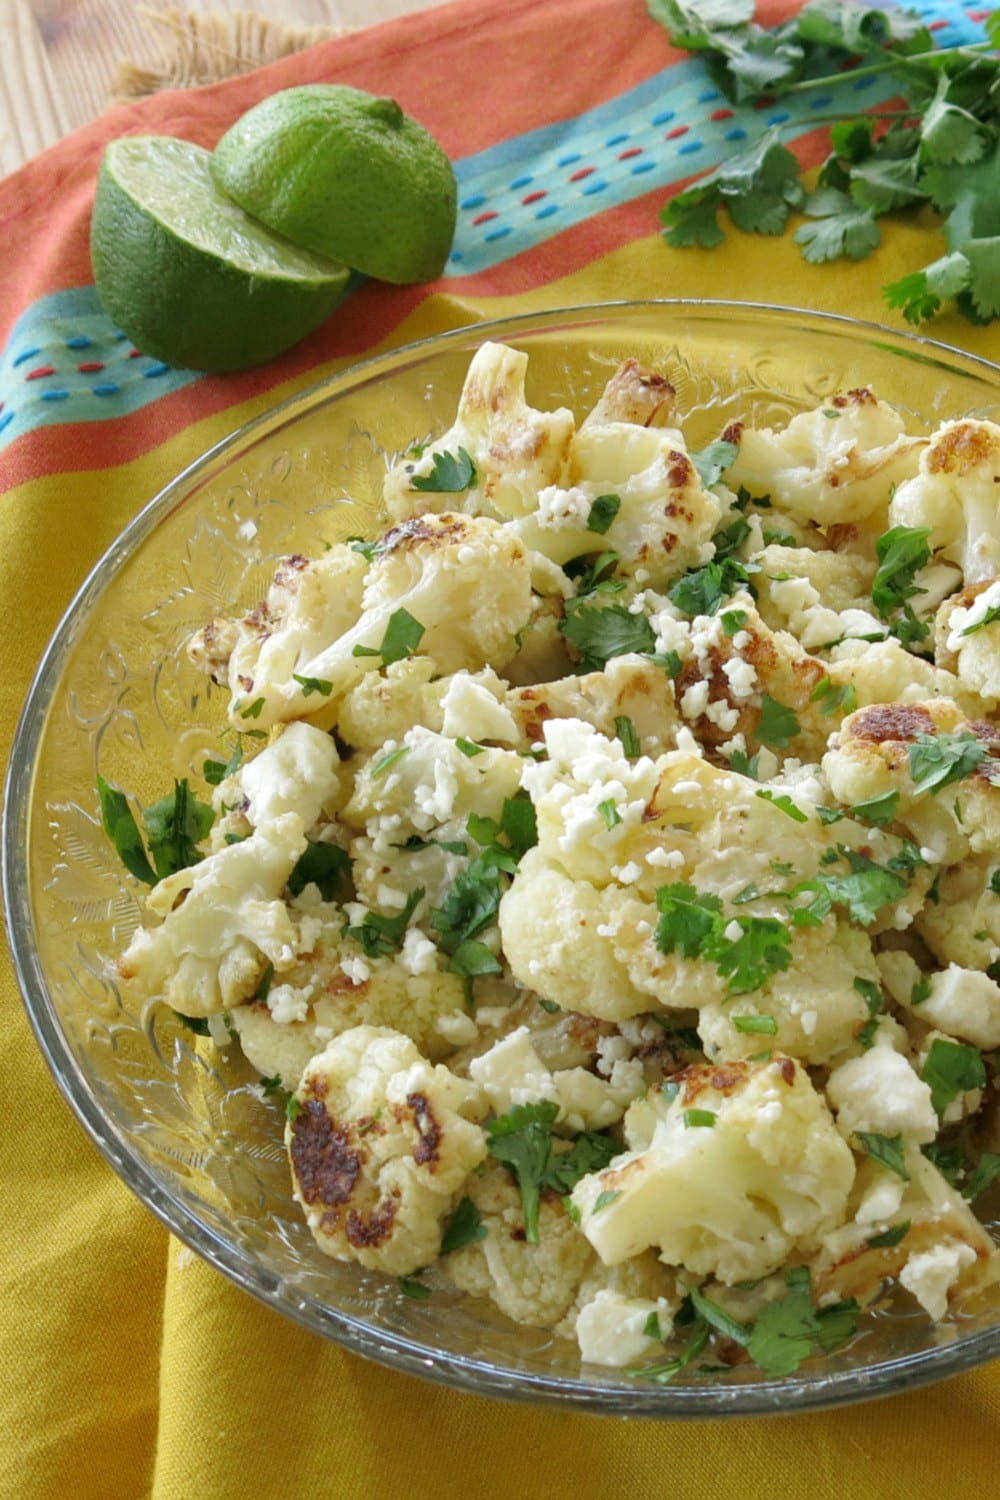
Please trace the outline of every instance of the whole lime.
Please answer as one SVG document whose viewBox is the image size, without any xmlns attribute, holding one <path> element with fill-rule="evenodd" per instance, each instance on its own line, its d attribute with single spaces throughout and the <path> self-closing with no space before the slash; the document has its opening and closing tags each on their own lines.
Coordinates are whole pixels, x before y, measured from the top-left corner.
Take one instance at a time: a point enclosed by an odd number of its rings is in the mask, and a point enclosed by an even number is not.
<svg viewBox="0 0 1000 1500">
<path fill-rule="evenodd" d="M 107 313 L 143 352 L 178 366 L 210 371 L 233 371 L 259 364 L 293 345 L 324 320 L 343 296 L 350 276 L 347 268 L 300 248 L 258 224 L 218 190 L 209 171 L 210 153 L 192 143 L 167 137 L 141 136 L 112 141 L 103 155 L 91 225 L 91 257 L 98 294 Z"/>
<path fill-rule="evenodd" d="M 343 85 L 307 85 L 280 91 L 249 110 L 225 133 L 212 156 L 212 171 L 218 185 L 246 211 L 293 242 L 377 278 L 399 284 L 432 280 L 441 273 L 454 237 L 457 208 L 457 186 L 451 163 L 438 142 L 394 101 Z"/>
</svg>

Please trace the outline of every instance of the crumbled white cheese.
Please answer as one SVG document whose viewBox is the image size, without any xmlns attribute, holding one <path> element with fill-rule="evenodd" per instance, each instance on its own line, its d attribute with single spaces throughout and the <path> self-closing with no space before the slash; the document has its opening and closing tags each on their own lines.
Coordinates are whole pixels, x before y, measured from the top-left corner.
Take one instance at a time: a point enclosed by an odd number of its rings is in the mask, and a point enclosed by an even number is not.
<svg viewBox="0 0 1000 1500">
<path fill-rule="evenodd" d="M 744 700 L 753 695 L 757 682 L 757 672 L 753 664 L 738 657 L 734 657 L 723 663 L 722 669 L 729 683 L 729 688 L 734 700 Z"/>
<path fill-rule="evenodd" d="M 655 1347 L 659 1341 L 644 1332 L 653 1313 L 657 1316 L 661 1339 L 669 1338 L 673 1328 L 673 1319 L 669 1304 L 663 1298 L 656 1301 L 639 1298 L 630 1299 L 611 1289 L 601 1289 L 580 1311 L 576 1318 L 575 1331 L 582 1359 L 587 1362 L 618 1369 L 633 1363 Z"/>
<path fill-rule="evenodd" d="M 560 529 L 586 527 L 593 502 L 583 489 L 576 487 L 564 490 L 553 485 L 543 488 L 538 495 L 538 506 L 535 518 L 540 527 L 556 531 Z"/>
<path fill-rule="evenodd" d="M 709 697 L 709 686 L 708 682 L 701 680 L 692 684 L 684 692 L 680 701 L 680 709 L 684 717 L 693 721 L 703 715 L 707 706 Z"/>
<path fill-rule="evenodd" d="M 288 984 L 272 985 L 267 996 L 267 1005 L 273 1020 L 282 1025 L 308 1020 L 309 1005 L 313 992 L 312 984 L 298 988 Z"/>
<path fill-rule="evenodd" d="M 371 977 L 371 970 L 369 965 L 363 957 L 357 956 L 348 956 L 341 961 L 340 967 L 345 976 L 355 985 L 365 984 Z"/>
<path fill-rule="evenodd" d="M 655 846 L 646 854 L 646 861 L 650 866 L 671 869 L 681 868 L 684 864 L 684 857 L 680 850 L 662 848 L 662 846 Z"/>
<path fill-rule="evenodd" d="M 934 1321 L 939 1321 L 947 1315 L 949 1293 L 960 1279 L 964 1269 L 975 1262 L 976 1254 L 972 1246 L 958 1240 L 944 1240 L 928 1249 L 911 1255 L 899 1275 L 899 1280 L 916 1298 Z"/>
<path fill-rule="evenodd" d="M 409 927 L 405 933 L 401 953 L 401 961 L 407 972 L 414 976 L 434 972 L 437 968 L 436 956 L 437 952 L 435 945 L 417 927 Z"/>
</svg>

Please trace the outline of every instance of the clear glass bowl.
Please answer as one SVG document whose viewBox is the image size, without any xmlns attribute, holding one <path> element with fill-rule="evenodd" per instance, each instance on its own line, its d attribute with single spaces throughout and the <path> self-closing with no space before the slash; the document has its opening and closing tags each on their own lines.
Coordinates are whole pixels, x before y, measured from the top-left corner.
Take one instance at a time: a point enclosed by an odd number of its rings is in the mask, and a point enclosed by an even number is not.
<svg viewBox="0 0 1000 1500">
<path fill-rule="evenodd" d="M 278 1112 L 247 1087 L 253 1075 L 234 1047 L 223 1057 L 181 1029 L 162 1005 L 133 1011 L 108 964 L 140 921 L 139 888 L 123 870 L 100 828 L 94 779 L 98 770 L 150 802 L 174 775 L 195 774 L 205 750 L 217 751 L 225 714 L 221 696 L 187 662 L 181 647 L 189 633 L 214 614 L 246 609 L 262 597 L 277 557 L 374 528 L 385 467 L 407 444 L 450 426 L 470 355 L 484 338 L 503 339 L 530 351 L 529 398 L 538 406 L 567 404 L 583 415 L 620 359 L 630 354 L 665 371 L 678 389 L 688 439 L 701 446 L 734 417 L 774 423 L 840 389 L 870 383 L 919 429 L 967 413 L 1000 419 L 1000 368 L 936 343 L 838 317 L 741 303 L 663 301 L 570 309 L 468 327 L 374 358 L 278 406 L 211 449 L 146 506 L 100 562 L 65 616 L 37 672 L 17 734 L 8 780 L 3 847 L 4 896 L 13 955 L 32 1024 L 62 1092 L 113 1168 L 176 1235 L 246 1290 L 311 1330 L 400 1369 L 482 1393 L 632 1415 L 697 1416 L 803 1409 L 883 1394 L 965 1370 L 1000 1354 L 1000 1292 L 942 1332 L 903 1307 L 878 1314 L 850 1348 L 777 1383 L 748 1368 L 683 1376 L 665 1388 L 649 1387 L 622 1372 L 580 1366 L 575 1347 L 544 1332 L 513 1326 L 486 1304 L 438 1291 L 427 1302 L 408 1299 L 393 1280 L 332 1261 L 317 1251 L 291 1199 Z"/>
</svg>

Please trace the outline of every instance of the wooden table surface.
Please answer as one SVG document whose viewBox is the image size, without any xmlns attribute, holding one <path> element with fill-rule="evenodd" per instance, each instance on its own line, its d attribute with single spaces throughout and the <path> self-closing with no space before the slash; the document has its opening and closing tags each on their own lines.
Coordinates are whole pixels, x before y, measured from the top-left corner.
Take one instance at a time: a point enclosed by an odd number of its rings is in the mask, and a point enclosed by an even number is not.
<svg viewBox="0 0 1000 1500">
<path fill-rule="evenodd" d="M 0 177 L 72 130 L 97 116 L 109 102 L 118 65 L 126 59 L 156 69 L 189 13 L 219 15 L 223 38 L 226 25 L 247 27 L 247 11 L 287 26 L 360 27 L 435 4 L 442 0 L 241 0 L 188 0 L 182 9 L 160 0 L 138 5 L 134 0 L 0 0 Z M 225 67 L 225 41 L 210 43 Z"/>
</svg>

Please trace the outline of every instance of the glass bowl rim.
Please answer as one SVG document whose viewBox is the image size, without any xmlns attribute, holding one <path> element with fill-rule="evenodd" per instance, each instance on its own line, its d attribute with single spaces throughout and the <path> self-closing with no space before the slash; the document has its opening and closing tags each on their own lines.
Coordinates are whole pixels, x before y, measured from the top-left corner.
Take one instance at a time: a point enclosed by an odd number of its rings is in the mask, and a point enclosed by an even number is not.
<svg viewBox="0 0 1000 1500">
<path fill-rule="evenodd" d="M 4 790 L 0 886 L 14 971 L 35 1038 L 68 1106 L 110 1166 L 171 1233 L 246 1292 L 299 1325 L 386 1366 L 470 1393 L 603 1414 L 682 1419 L 812 1411 L 899 1393 L 967 1371 L 1000 1356 L 1000 1325 L 936 1347 L 855 1370 L 739 1385 L 642 1387 L 610 1390 L 585 1379 L 522 1372 L 420 1343 L 308 1298 L 288 1298 L 279 1279 L 255 1265 L 162 1185 L 99 1105 L 62 1032 L 34 947 L 30 883 L 24 852 L 35 763 L 64 656 L 105 587 L 194 483 L 231 451 L 252 441 L 269 425 L 279 427 L 312 408 L 453 345 L 605 322 L 645 312 L 763 315 L 761 321 L 786 322 L 844 335 L 877 335 L 888 352 L 929 362 L 963 366 L 962 373 L 992 377 L 1000 395 L 1000 364 L 929 337 L 840 314 L 769 303 L 726 299 L 664 298 L 578 304 L 466 324 L 379 353 L 339 369 L 270 406 L 220 439 L 185 467 L 142 507 L 97 561 L 65 610 L 36 668 L 14 734 Z"/>
</svg>

